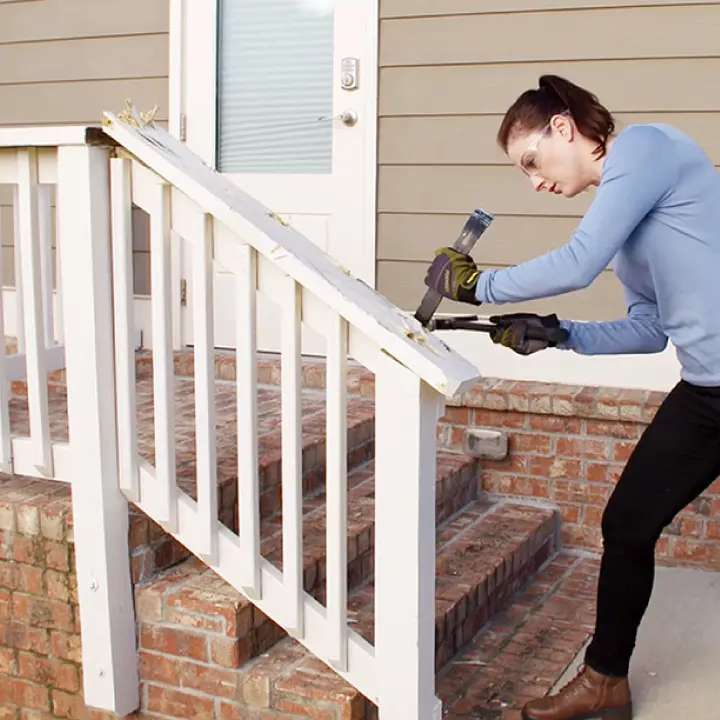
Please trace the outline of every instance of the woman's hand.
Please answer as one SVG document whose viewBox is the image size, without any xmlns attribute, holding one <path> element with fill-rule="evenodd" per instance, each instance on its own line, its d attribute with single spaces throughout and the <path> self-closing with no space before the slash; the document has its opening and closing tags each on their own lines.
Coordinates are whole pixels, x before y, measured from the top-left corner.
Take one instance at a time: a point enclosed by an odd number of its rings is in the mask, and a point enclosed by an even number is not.
<svg viewBox="0 0 720 720">
<path fill-rule="evenodd" d="M 425 283 L 428 287 L 437 292 L 442 296 L 460 302 L 477 305 L 481 304 L 475 293 L 478 278 L 481 272 L 470 256 L 459 252 L 452 248 L 446 247 L 436 251 L 435 257 L 426 274 Z"/>
<path fill-rule="evenodd" d="M 497 325 L 497 329 L 490 333 L 490 337 L 493 342 L 508 348 L 521 355 L 528 355 L 554 346 L 567 339 L 567 333 L 561 326 L 556 315 L 541 316 L 531 313 L 515 313 L 511 314 L 493 316 L 489 317 L 490 322 Z"/>
</svg>

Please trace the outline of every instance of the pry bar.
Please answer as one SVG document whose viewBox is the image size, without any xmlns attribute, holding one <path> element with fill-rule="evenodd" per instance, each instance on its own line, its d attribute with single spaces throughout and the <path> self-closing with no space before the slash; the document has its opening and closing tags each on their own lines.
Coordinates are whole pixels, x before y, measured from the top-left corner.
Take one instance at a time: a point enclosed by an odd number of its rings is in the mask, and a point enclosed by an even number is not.
<svg viewBox="0 0 720 720">
<path fill-rule="evenodd" d="M 439 330 L 467 330 L 485 332 L 489 333 L 497 329 L 497 325 L 490 323 L 486 323 L 480 322 L 477 316 L 460 316 L 456 317 L 432 319 L 428 324 L 427 328 L 432 331 Z M 556 345 L 566 342 L 568 338 L 568 332 L 563 328 L 544 328 L 528 327 L 526 332 L 528 339 L 535 340 L 548 341 L 554 345 Z"/>
</svg>

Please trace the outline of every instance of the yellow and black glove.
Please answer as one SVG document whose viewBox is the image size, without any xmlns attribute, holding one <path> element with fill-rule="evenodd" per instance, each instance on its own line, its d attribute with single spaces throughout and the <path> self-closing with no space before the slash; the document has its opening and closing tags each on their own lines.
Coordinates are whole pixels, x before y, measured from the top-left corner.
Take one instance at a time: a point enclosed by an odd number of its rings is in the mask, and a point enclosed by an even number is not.
<svg viewBox="0 0 720 720">
<path fill-rule="evenodd" d="M 508 348 L 521 355 L 529 355 L 535 352 L 556 346 L 568 340 L 568 332 L 561 326 L 556 314 L 541 316 L 531 313 L 516 313 L 512 314 L 490 316 L 489 321 L 498 327 L 490 333 L 491 340 L 495 343 Z"/>
<path fill-rule="evenodd" d="M 448 247 L 436 251 L 434 260 L 428 269 L 425 279 L 425 283 L 430 289 L 434 290 L 442 296 L 460 302 L 477 305 L 481 304 L 475 294 L 478 279 L 481 272 L 471 257 Z"/>
</svg>

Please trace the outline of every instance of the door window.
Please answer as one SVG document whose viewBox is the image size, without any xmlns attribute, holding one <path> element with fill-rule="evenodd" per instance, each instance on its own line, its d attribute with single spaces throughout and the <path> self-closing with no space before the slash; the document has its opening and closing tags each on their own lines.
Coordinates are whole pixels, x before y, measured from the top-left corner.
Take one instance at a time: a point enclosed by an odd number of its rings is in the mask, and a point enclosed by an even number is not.
<svg viewBox="0 0 720 720">
<path fill-rule="evenodd" d="M 330 173 L 332 163 L 333 17 L 334 0 L 218 0 L 217 169 L 224 173 L 304 174 Z"/>
</svg>

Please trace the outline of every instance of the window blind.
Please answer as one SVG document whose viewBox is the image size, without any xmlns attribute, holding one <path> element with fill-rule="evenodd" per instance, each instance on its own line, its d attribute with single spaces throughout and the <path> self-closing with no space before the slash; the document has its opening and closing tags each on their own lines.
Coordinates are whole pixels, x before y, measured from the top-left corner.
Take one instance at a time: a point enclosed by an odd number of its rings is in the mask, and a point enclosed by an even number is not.
<svg viewBox="0 0 720 720">
<path fill-rule="evenodd" d="M 217 161 L 219 171 L 227 173 L 267 173 L 284 174 L 327 173 L 331 171 L 332 147 L 333 0 L 219 0 L 218 54 Z"/>
</svg>

